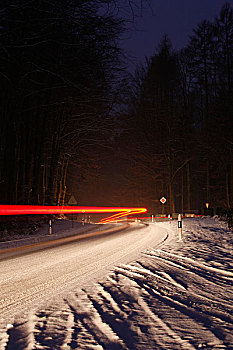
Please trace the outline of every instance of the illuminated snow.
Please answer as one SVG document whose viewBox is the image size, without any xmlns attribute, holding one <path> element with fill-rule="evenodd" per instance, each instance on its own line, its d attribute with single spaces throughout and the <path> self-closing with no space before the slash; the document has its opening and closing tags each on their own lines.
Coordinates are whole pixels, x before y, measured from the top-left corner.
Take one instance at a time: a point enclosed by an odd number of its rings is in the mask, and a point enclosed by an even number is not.
<svg viewBox="0 0 233 350">
<path fill-rule="evenodd" d="M 154 223 L 147 226 L 136 224 L 126 231 L 89 239 L 6 259 L 0 260 L 1 302 L 0 313 L 2 317 L 0 325 L 0 348 L 4 350 L 17 349 L 175 349 L 233 349 L 233 264 L 232 251 L 233 235 L 218 219 L 204 218 L 183 220 L 183 241 L 178 240 L 177 221 L 162 223 Z"/>
</svg>

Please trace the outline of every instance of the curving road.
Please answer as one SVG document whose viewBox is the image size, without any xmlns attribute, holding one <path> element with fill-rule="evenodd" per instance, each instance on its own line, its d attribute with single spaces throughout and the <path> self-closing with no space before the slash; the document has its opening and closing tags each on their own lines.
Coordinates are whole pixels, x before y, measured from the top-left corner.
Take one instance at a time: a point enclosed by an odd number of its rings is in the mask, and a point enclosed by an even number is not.
<svg viewBox="0 0 233 350">
<path fill-rule="evenodd" d="M 25 249 L 17 250 L 18 255 L 6 257 L 6 253 L 0 257 L 0 291 L 1 295 L 0 306 L 0 314 L 4 321 L 11 323 L 17 314 L 23 315 L 23 314 L 56 296 L 65 294 L 70 291 L 76 288 L 84 288 L 106 277 L 106 274 L 118 264 L 127 263 L 139 257 L 141 252 L 163 241 L 167 236 L 167 229 L 156 226 L 146 226 L 138 224 L 134 224 L 119 232 L 111 233 L 107 232 L 99 236 L 92 235 L 81 240 L 79 235 L 76 240 L 72 237 L 71 242 L 57 241 L 55 247 L 45 245 L 40 247 L 33 245 Z M 9 255 L 13 252 L 9 250 Z M 40 248 L 40 250 L 34 250 Z"/>
</svg>

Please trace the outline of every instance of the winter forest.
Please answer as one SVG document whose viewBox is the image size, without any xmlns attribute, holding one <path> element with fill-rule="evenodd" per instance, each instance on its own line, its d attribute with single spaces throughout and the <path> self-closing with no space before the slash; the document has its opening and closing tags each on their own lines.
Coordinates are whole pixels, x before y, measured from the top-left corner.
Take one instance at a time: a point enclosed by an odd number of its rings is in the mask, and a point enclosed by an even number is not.
<svg viewBox="0 0 233 350">
<path fill-rule="evenodd" d="M 66 204 L 72 193 L 79 199 L 79 192 L 88 181 L 95 183 L 101 180 L 103 167 L 113 154 L 120 164 L 118 177 L 123 185 L 115 187 L 115 193 L 96 204 L 146 206 L 151 214 L 161 211 L 159 199 L 164 195 L 167 199 L 168 212 L 203 210 L 207 201 L 215 211 L 230 208 L 233 200 L 233 11 L 232 5 L 225 3 L 213 22 L 204 20 L 193 30 L 188 45 L 178 52 L 174 51 L 169 38 L 165 33 L 152 57 L 147 57 L 132 74 L 127 69 L 127 56 L 120 47 L 123 34 L 130 30 L 137 12 L 150 4 L 146 1 L 135 0 L 123 3 L 117 0 L 28 0 L 1 1 L 0 16 L 0 82 L 1 86 L 0 105 L 1 126 L 0 133 L 0 204 Z"/>
</svg>

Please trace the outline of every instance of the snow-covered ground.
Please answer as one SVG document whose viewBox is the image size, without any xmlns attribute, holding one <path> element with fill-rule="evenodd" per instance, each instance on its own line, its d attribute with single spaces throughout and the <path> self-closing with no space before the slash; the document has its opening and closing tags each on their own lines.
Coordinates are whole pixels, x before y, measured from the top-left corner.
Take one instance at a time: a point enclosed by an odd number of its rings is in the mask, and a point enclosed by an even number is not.
<svg viewBox="0 0 233 350">
<path fill-rule="evenodd" d="M 37 306 L 30 307 L 28 311 L 16 315 L 14 321 L 7 325 L 8 321 L 7 315 L 2 322 L 0 328 L 0 349 L 6 350 L 17 349 L 112 349 L 233 349 L 233 234 L 218 220 L 210 218 L 200 218 L 198 219 L 184 219 L 183 224 L 183 239 L 179 242 L 177 232 L 177 221 L 151 224 L 146 231 L 141 230 L 145 235 L 139 234 L 140 230 L 129 232 L 128 237 L 116 235 L 114 239 L 108 241 L 110 254 L 106 257 L 117 255 L 116 263 L 111 272 L 99 278 L 92 278 L 88 284 L 83 281 L 72 286 L 69 293 L 64 293 Z M 102 261 L 105 261 L 100 242 L 95 244 L 100 248 L 95 258 L 102 254 Z M 129 237 L 143 240 L 129 246 Z M 115 250 L 119 244 L 122 257 Z M 106 271 L 110 269 L 110 263 L 105 266 Z M 151 239 L 156 236 L 161 232 L 159 239 Z M 6 280 L 11 276 L 5 271 Z M 130 251 L 126 261 L 125 252 Z M 11 258 L 12 265 L 17 258 Z M 95 266 L 97 276 L 99 266 Z M 14 268 L 11 273 L 13 278 Z"/>
</svg>

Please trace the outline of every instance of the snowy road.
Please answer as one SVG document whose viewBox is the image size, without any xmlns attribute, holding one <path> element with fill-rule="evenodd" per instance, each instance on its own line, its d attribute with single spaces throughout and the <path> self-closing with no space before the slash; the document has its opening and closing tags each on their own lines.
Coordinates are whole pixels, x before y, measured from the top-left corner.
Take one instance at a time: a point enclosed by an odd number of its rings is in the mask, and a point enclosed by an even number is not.
<svg viewBox="0 0 233 350">
<path fill-rule="evenodd" d="M 210 218 L 203 219 L 188 219 L 183 221 L 183 240 L 178 242 L 177 233 L 177 222 L 156 224 L 119 233 L 109 236 L 46 250 L 1 262 L 0 270 L 2 280 L 5 287 L 5 305 L 1 311 L 5 318 L 0 327 L 0 350 L 35 350 L 39 349 L 84 350 L 158 350 L 191 350 L 198 349 L 233 350 L 233 234 L 222 223 Z M 7 328 L 6 324 L 7 318 L 21 309 L 25 311 L 17 315 L 12 325 Z M 38 304 L 32 308 L 33 300 Z M 12 296 L 13 307 L 9 304 Z M 44 304 L 39 304 L 44 297 Z M 28 307 L 24 310 L 24 306 L 28 303 Z"/>
<path fill-rule="evenodd" d="M 11 322 L 18 313 L 27 313 L 33 305 L 33 308 L 46 299 L 57 296 L 60 292 L 66 292 L 77 286 L 83 288 L 102 278 L 117 264 L 131 261 L 139 256 L 141 251 L 152 245 L 166 236 L 166 230 L 152 230 L 151 226 L 139 225 L 132 225 L 131 227 L 123 231 L 94 238 L 74 241 L 69 244 L 25 254 L 0 261 L 0 288 L 1 292 L 0 313 L 1 316 Z M 74 236 L 70 238 L 74 240 Z"/>
</svg>

